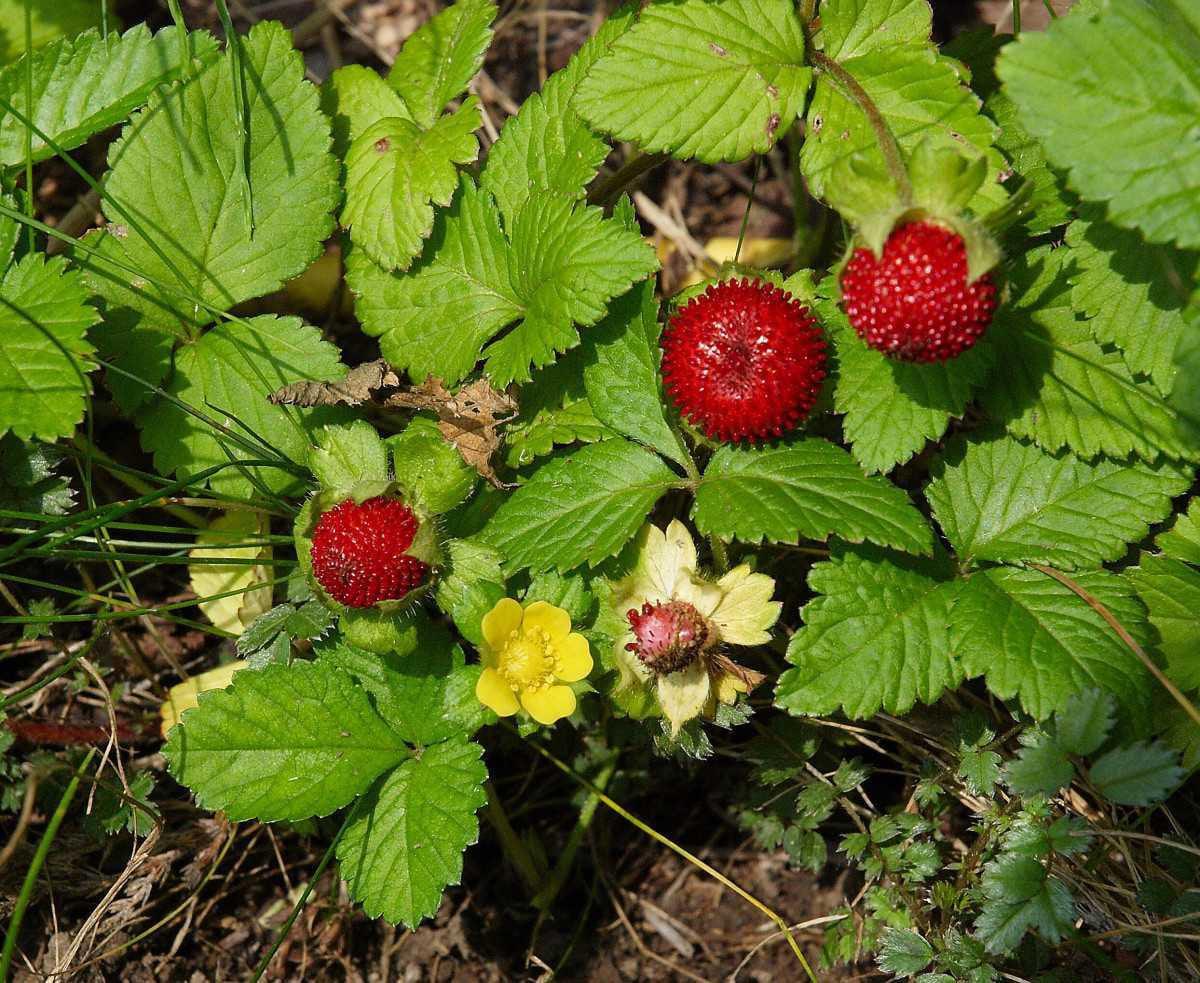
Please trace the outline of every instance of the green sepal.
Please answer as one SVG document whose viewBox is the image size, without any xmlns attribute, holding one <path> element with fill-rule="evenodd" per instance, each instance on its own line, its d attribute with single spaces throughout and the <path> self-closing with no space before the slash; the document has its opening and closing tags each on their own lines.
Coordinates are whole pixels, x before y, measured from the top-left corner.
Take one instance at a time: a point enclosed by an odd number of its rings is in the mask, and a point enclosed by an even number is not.
<svg viewBox="0 0 1200 983">
<path fill-rule="evenodd" d="M 316 436 L 315 444 L 309 449 L 307 464 L 322 489 L 338 493 L 343 497 L 353 497 L 360 503 L 373 494 L 356 497 L 360 489 L 367 491 L 371 487 L 388 485 L 388 456 L 385 444 L 371 425 L 360 419 L 347 424 L 324 426 Z"/>
<path fill-rule="evenodd" d="M 374 608 L 350 609 L 343 608 L 339 621 L 339 630 L 344 639 L 353 646 L 380 655 L 411 651 L 411 640 L 416 618 L 421 609 L 418 605 L 408 603 L 403 611 L 389 612 L 383 609 L 385 605 L 378 605 Z M 426 593 L 425 586 L 411 593 Z M 410 594 L 399 603 L 407 602 Z"/>
<path fill-rule="evenodd" d="M 391 454 L 394 475 L 404 494 L 404 498 L 426 514 L 439 515 L 451 511 L 470 497 L 478 482 L 479 474 L 464 462 L 458 450 L 441 435 L 437 422 L 427 417 L 418 415 L 413 418 L 405 430 L 388 438 L 385 443 Z"/>
</svg>

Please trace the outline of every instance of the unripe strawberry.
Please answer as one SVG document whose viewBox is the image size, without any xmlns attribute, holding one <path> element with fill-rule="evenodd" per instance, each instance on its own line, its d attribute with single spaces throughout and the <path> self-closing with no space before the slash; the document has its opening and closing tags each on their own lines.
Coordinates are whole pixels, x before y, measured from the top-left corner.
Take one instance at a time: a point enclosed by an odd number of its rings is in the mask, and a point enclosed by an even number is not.
<svg viewBox="0 0 1200 983">
<path fill-rule="evenodd" d="M 759 441 L 781 435 L 796 426 L 809 413 L 818 396 L 825 373 L 825 342 L 810 310 L 777 287 L 762 281 L 743 279 L 720 282 L 687 303 L 671 319 L 662 336 L 662 372 L 667 392 L 681 414 L 711 438 L 727 441 Z"/>
<path fill-rule="evenodd" d="M 989 273 L 969 282 L 967 252 L 963 238 L 950 228 L 932 222 L 920 221 L 900 226 L 889 234 L 879 258 L 867 247 L 857 247 L 842 273 L 841 284 L 844 308 L 852 326 L 869 347 L 902 361 L 937 362 L 949 360 L 973 346 L 990 325 L 996 305 L 997 289 Z"/>
<path fill-rule="evenodd" d="M 626 649 L 634 653 L 642 663 L 654 673 L 664 675 L 684 669 L 693 662 L 709 640 L 710 632 L 708 623 L 691 604 L 681 601 L 669 601 L 655 604 L 644 603 L 640 611 L 632 609 L 627 612 L 627 618 L 634 633 L 635 641 L 628 643 Z"/>
<path fill-rule="evenodd" d="M 311 557 L 313 575 L 324 590 L 336 601 L 351 608 L 369 607 L 383 601 L 400 599 L 423 583 L 429 572 L 429 564 L 407 553 L 417 534 L 419 523 L 411 508 L 398 498 L 378 496 L 357 504 L 352 500 L 344 500 L 321 515 L 316 524 L 312 537 Z"/>
</svg>

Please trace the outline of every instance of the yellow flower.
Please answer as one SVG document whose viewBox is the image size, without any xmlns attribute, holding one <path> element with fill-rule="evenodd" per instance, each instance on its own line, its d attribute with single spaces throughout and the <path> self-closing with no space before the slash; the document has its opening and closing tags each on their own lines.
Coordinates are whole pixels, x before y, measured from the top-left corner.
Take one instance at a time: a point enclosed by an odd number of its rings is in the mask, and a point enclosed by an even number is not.
<svg viewBox="0 0 1200 983">
<path fill-rule="evenodd" d="M 613 601 L 615 612 L 625 623 L 625 630 L 617 640 L 615 653 L 622 687 L 651 686 L 674 736 L 686 722 L 700 715 L 713 717 L 718 702 L 731 703 L 762 680 L 762 675 L 735 664 L 719 650 L 722 645 L 758 645 L 767 642 L 783 605 L 772 600 L 775 580 L 742 564 L 712 582 L 697 573 L 698 555 L 691 534 L 681 521 L 673 520 L 665 531 L 650 523 L 640 532 L 637 564 L 630 575 L 615 585 Z"/>
<path fill-rule="evenodd" d="M 567 684 L 583 679 L 592 671 L 593 661 L 585 636 L 571 631 L 570 617 L 566 611 L 543 601 L 536 601 L 523 608 L 519 602 L 505 597 L 482 620 L 483 644 L 479 647 L 484 668 L 476 687 L 476 698 L 500 716 L 511 716 L 522 706 L 538 723 L 549 725 L 574 713 L 577 697 Z"/>
</svg>

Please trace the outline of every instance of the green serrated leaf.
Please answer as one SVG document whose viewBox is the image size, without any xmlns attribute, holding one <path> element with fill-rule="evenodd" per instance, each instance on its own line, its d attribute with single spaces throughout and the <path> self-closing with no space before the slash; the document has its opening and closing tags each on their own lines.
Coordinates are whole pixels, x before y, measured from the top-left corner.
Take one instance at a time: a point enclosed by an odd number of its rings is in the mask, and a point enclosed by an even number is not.
<svg viewBox="0 0 1200 983">
<path fill-rule="evenodd" d="M 915 931 L 887 926 L 881 935 L 877 958 L 879 967 L 885 972 L 901 978 L 907 978 L 920 972 L 933 960 L 934 950 L 927 941 Z"/>
<path fill-rule="evenodd" d="M 608 17 L 593 36 L 577 51 L 565 68 L 550 77 L 540 92 L 531 95 L 505 124 L 498 140 L 490 149 L 479 183 L 493 195 L 506 221 L 510 223 L 527 199 L 534 195 L 555 194 L 579 200 L 609 152 L 609 145 L 583 121 L 574 106 L 578 84 L 616 38 L 625 32 L 637 16 L 634 4 L 627 4 Z"/>
<path fill-rule="evenodd" d="M 183 713 L 182 725 L 172 728 L 163 751 L 173 775 L 192 790 L 204 808 L 225 811 L 231 820 L 296 820 L 327 815 L 349 803 L 380 774 L 409 757 L 410 752 L 401 739 L 372 708 L 365 691 L 354 684 L 349 674 L 333 666 L 299 662 L 238 673 L 227 688 L 201 693 L 198 706 Z"/>
<path fill-rule="evenodd" d="M 843 428 L 855 459 L 869 472 L 887 471 L 909 459 L 931 440 L 937 440 L 945 432 L 952 417 L 962 416 L 977 386 L 986 378 L 991 366 L 991 349 L 984 341 L 951 362 L 923 364 L 899 362 L 869 348 L 854 332 L 842 310 L 834 300 L 820 300 L 816 309 L 835 346 L 838 368 L 833 397 L 836 411 L 844 414 Z"/>
<path fill-rule="evenodd" d="M 909 43 L 929 42 L 932 27 L 930 6 L 926 0 L 825 0 L 820 11 L 820 46 L 827 56 L 841 60 L 850 59 L 874 49 Z"/>
<path fill-rule="evenodd" d="M 1073 695 L 1067 702 L 1064 709 L 1055 715 L 1055 732 L 1058 744 L 1067 753 L 1079 756 L 1091 755 L 1103 744 L 1111 730 L 1115 719 L 1115 702 L 1111 695 L 1097 689 L 1089 689 Z"/>
<path fill-rule="evenodd" d="M 434 205 L 448 206 L 459 183 L 456 166 L 474 161 L 480 149 L 474 133 L 481 121 L 479 101 L 472 96 L 453 114 L 439 118 L 426 131 L 407 119 L 387 117 L 369 126 L 355 139 L 346 156 L 346 196 L 340 223 L 350 230 L 351 237 L 375 262 L 386 269 L 406 269 L 419 254 L 434 224 Z"/>
<path fill-rule="evenodd" d="M 386 483 L 389 475 L 387 449 L 373 426 L 361 420 L 355 420 L 345 425 L 323 427 L 315 433 L 315 442 L 308 455 L 308 464 L 320 486 L 325 489 L 348 492 L 360 483 Z"/>
<path fill-rule="evenodd" d="M 713 456 L 696 490 L 694 517 L 702 533 L 754 543 L 764 541 L 793 542 L 799 537 L 823 541 L 832 535 L 850 542 L 871 542 L 914 553 L 930 553 L 933 532 L 903 491 L 883 478 L 866 476 L 846 451 L 823 439 L 800 437 L 756 450 L 724 446 Z"/>
<path fill-rule="evenodd" d="M 131 112 L 143 105 L 157 87 L 178 77 L 180 47 L 177 28 L 169 27 L 153 35 L 143 23 L 122 34 L 113 32 L 103 39 L 97 29 L 56 40 L 34 53 L 32 68 L 32 104 L 26 101 L 27 64 L 23 56 L 0 70 L 0 99 L 16 111 L 0 114 L 0 166 L 12 166 L 24 162 L 26 127 L 17 114 L 26 118 L 56 145 L 51 148 L 35 130 L 32 136 L 32 155 L 35 162 L 79 146 L 90 136 L 124 121 Z M 217 44 L 209 33 L 200 30 L 187 36 L 194 64 L 213 61 Z"/>
<path fill-rule="evenodd" d="M 567 611 L 574 626 L 591 622 L 597 606 L 596 597 L 590 588 L 589 578 L 580 574 L 562 574 L 553 570 L 541 572 L 532 578 L 523 600 L 526 605 L 534 601 L 541 600 Z"/>
<path fill-rule="evenodd" d="M 949 148 L 969 157 L 986 157 L 990 179 L 980 196 L 999 205 L 1005 194 L 994 182 L 1004 160 L 992 146 L 997 131 L 994 123 L 980 113 L 980 100 L 961 83 L 953 61 L 939 56 L 931 44 L 910 42 L 882 47 L 872 45 L 856 56 L 839 59 L 839 65 L 859 83 L 880 111 L 904 152 L 910 153 L 927 139 L 932 148 Z M 836 207 L 854 208 L 853 194 L 833 178 L 836 171 L 850 158 L 858 155 L 878 170 L 885 166 L 875 134 L 864 112 L 831 74 L 820 75 L 807 116 L 807 130 L 799 165 L 814 194 Z"/>
<path fill-rule="evenodd" d="M 473 694 L 478 674 L 476 667 L 466 667 L 464 653 L 454 642 L 448 630 L 419 614 L 402 627 L 394 650 L 384 654 L 359 649 L 337 637 L 317 643 L 314 648 L 319 663 L 331 664 L 350 674 L 372 697 L 376 710 L 392 729 L 408 743 L 424 747 L 458 736 L 470 736 L 484 721 L 487 712 Z"/>
<path fill-rule="evenodd" d="M 1040 571 L 997 567 L 971 576 L 958 596 L 951 623 L 951 643 L 968 675 L 984 675 L 989 689 L 1002 699 L 1017 696 L 1025 710 L 1039 720 L 1067 707 L 1070 695 L 1095 686 L 1111 693 L 1118 699 L 1126 725 L 1136 730 L 1145 728 L 1154 683 L 1138 657 L 1125 645 L 1098 612 L 1066 586 Z M 1145 614 L 1125 580 L 1104 570 L 1072 574 L 1072 579 L 1092 597 L 1102 603 L 1135 639 L 1146 640 Z"/>
<path fill-rule="evenodd" d="M 424 918 L 436 913 L 444 888 L 459 881 L 462 873 L 462 852 L 478 838 L 477 810 L 488 800 L 482 784 L 488 779 L 479 744 L 456 738 L 430 747 L 420 756 L 404 762 L 370 790 L 336 847 L 339 864 L 352 896 L 361 902 L 368 915 L 413 928 Z"/>
<path fill-rule="evenodd" d="M 501 555 L 490 546 L 475 540 L 454 539 L 445 544 L 446 562 L 435 595 L 438 606 L 451 617 L 459 631 L 468 641 L 477 646 L 483 641 L 481 626 L 482 619 L 506 593 Z"/>
<path fill-rule="evenodd" d="M 502 504 L 484 530 L 483 538 L 498 548 L 505 557 L 510 572 L 529 567 L 535 572 L 554 568 L 564 572 L 586 563 L 594 565 L 618 552 L 635 535 L 659 497 L 678 480 L 656 455 L 630 442 L 618 439 L 591 445 L 542 466 L 533 477 Z"/>
<path fill-rule="evenodd" d="M 1021 856 L 1002 856 L 985 867 L 983 883 L 986 900 L 976 924 L 976 934 L 985 944 L 988 951 L 994 953 L 1012 952 L 1030 927 L 1036 929 L 1048 943 L 1057 943 L 1070 929 L 1075 916 L 1075 904 L 1069 889 L 1058 879 L 1048 876 L 1039 862 Z"/>
<path fill-rule="evenodd" d="M 961 751 L 959 763 L 956 773 L 963 780 L 971 794 L 988 796 L 992 795 L 994 788 L 1000 777 L 1000 755 L 992 750 L 976 748 L 966 748 Z"/>
<path fill-rule="evenodd" d="M 280 319 L 266 314 L 242 323 L 226 322 L 207 331 L 197 342 L 182 349 L 176 356 L 173 374 L 165 387 L 168 393 L 244 439 L 263 441 L 278 454 L 295 463 L 305 462 L 312 434 L 320 426 L 345 420 L 349 414 L 345 407 L 319 407 L 308 409 L 272 405 L 265 397 L 284 385 L 302 380 L 333 381 L 345 375 L 337 348 L 321 339 L 319 331 L 294 317 Z M 157 468 L 165 474 L 191 475 L 214 465 L 251 456 L 219 431 L 174 403 L 156 399 L 138 414 L 143 446 L 154 454 Z M 233 467 L 211 478 L 211 486 L 230 494 L 246 496 L 253 487 L 248 477 Z M 251 471 L 266 487 L 279 492 L 299 487 L 296 475 L 277 468 L 258 468 Z"/>
<path fill-rule="evenodd" d="M 1141 229 L 1152 242 L 1176 241 L 1183 247 L 1200 247 L 1200 148 L 1195 141 L 1195 124 L 1200 115 L 1200 12 L 1190 0 L 1106 0 L 1093 10 L 1054 20 L 1046 32 L 1025 32 L 1002 52 L 996 68 L 1027 129 L 1042 141 L 1052 162 L 1070 170 L 1070 183 L 1087 199 L 1108 202 L 1109 218 L 1118 225 Z M 1137 59 L 1112 59 L 1127 38 L 1138 38 Z"/>
<path fill-rule="evenodd" d="M 1166 556 L 1143 555 L 1140 565 L 1125 572 L 1148 611 L 1150 622 L 1158 633 L 1158 649 L 1166 661 L 1165 672 L 1175 684 L 1185 691 L 1200 688 L 1200 572 L 1184 563 Z"/>
<path fill-rule="evenodd" d="M 580 343 L 574 325 L 591 326 L 604 317 L 609 301 L 627 291 L 631 285 L 649 276 L 659 267 L 652 248 L 639 233 L 617 220 L 604 219 L 601 209 L 581 206 L 556 196 L 530 197 L 511 224 L 512 259 L 510 267 L 512 283 L 523 304 L 523 321 L 484 350 L 487 372 L 497 386 L 530 379 L 530 365 L 541 367 L 553 361 L 556 355 Z"/>
<path fill-rule="evenodd" d="M 983 560 L 1006 563 L 1040 562 L 1066 570 L 1097 566 L 1125 555 L 1126 545 L 1144 538 L 1152 525 L 1164 519 L 1172 510 L 1172 499 L 1191 487 L 1191 469 L 1167 462 L 1151 465 L 1134 458 L 1125 463 L 1101 459 L 1091 464 L 1066 453 L 1053 456 L 1034 446 L 1003 437 L 984 441 L 954 440 L 934 470 L 935 477 L 925 491 L 934 515 L 962 561 L 969 563 Z"/>
<path fill-rule="evenodd" d="M 429 128 L 448 103 L 463 92 L 482 65 L 484 56 L 493 34 L 491 26 L 498 9 L 491 0 L 459 0 L 428 21 L 406 40 L 386 79 L 404 102 L 413 121 L 423 128 Z"/>
<path fill-rule="evenodd" d="M 27 8 L 31 15 L 31 44 L 35 51 L 62 36 L 73 35 L 101 25 L 104 8 L 108 8 L 110 27 L 116 22 L 113 0 L 106 0 L 102 3 L 91 0 L 58 0 L 51 4 L 44 3 L 26 4 L 26 0 L 0 0 L 0 63 L 6 64 L 20 58 L 25 50 L 25 15 Z"/>
<path fill-rule="evenodd" d="M 653 280 L 647 280 L 613 302 L 606 317 L 586 334 L 583 349 L 586 362 L 582 374 L 591 404 L 598 417 L 615 430 L 643 443 L 685 467 L 689 460 L 687 451 L 666 419 L 663 398 L 659 381 L 658 310 Z"/>
<path fill-rule="evenodd" d="M 1170 529 L 1158 535 L 1154 544 L 1168 556 L 1192 564 L 1200 565 L 1200 499 L 1192 499 L 1186 512 L 1178 517 Z"/>
<path fill-rule="evenodd" d="M 84 415 L 85 399 L 91 390 L 87 357 L 95 350 L 85 335 L 100 316 L 87 302 L 89 294 L 76 271 L 68 269 L 65 259 L 35 254 L 28 255 L 7 270 L 0 282 L 0 437 L 10 431 L 22 440 L 37 437 L 50 441 L 71 434 Z"/>
<path fill-rule="evenodd" d="M 776 703 L 794 713 L 824 715 L 841 707 L 850 718 L 868 717 L 882 709 L 892 713 L 906 713 L 918 702 L 933 703 L 945 689 L 955 687 L 964 676 L 949 641 L 950 613 L 957 588 L 947 561 L 914 560 L 872 549 L 837 551 L 832 559 L 812 566 L 808 585 L 819 594 L 803 608 L 803 626 L 791 638 L 786 657 L 794 667 L 781 674 L 776 692 Z"/>
<path fill-rule="evenodd" d="M 1146 806 L 1163 801 L 1182 779 L 1185 773 L 1179 766 L 1179 756 L 1176 750 L 1159 742 L 1139 742 L 1129 746 L 1115 749 L 1098 758 L 1089 770 L 1089 778 L 1103 796 L 1115 803 L 1134 806 Z"/>
<path fill-rule="evenodd" d="M 710 163 L 725 160 L 735 161 L 769 149 L 802 110 L 812 75 L 805 63 L 805 37 L 793 6 L 785 0 L 725 0 L 719 4 L 700 0 L 658 1 L 644 8 L 637 23 L 613 42 L 609 52 L 598 60 L 580 86 L 576 101 L 579 111 L 596 127 L 649 152 L 665 152 Z"/>
<path fill-rule="evenodd" d="M 589 399 L 568 402 L 562 406 L 541 409 L 531 420 L 507 428 L 505 440 L 505 463 L 512 468 L 522 468 L 538 458 L 551 454 L 555 446 L 576 443 L 594 443 L 615 434 L 597 419 Z"/>
<path fill-rule="evenodd" d="M 1066 754 L 1053 737 L 1043 733 L 1035 733 L 1031 735 L 1023 735 L 1024 746 L 1004 768 L 1004 778 L 1007 785 L 1019 795 L 1052 795 L 1068 785 L 1074 777 L 1074 768 Z"/>
<path fill-rule="evenodd" d="M 183 85 L 161 90 L 146 110 L 136 116 L 109 150 L 110 171 L 102 204 L 110 225 L 85 239 L 101 256 L 77 250 L 76 259 L 87 271 L 88 281 L 112 308 L 128 308 L 141 314 L 147 327 L 179 334 L 213 319 L 198 301 L 224 311 L 243 301 L 270 292 L 311 265 L 333 227 L 332 211 L 339 197 L 336 161 L 329 155 L 329 123 L 318 107 L 317 90 L 305 80 L 302 60 L 285 28 L 274 22 L 260 22 L 239 43 L 247 81 L 245 105 L 248 134 L 236 126 L 231 59 L 217 58 Z M 240 160 L 244 150 L 253 206 L 254 232 L 247 225 L 248 207 Z"/>
<path fill-rule="evenodd" d="M 55 473 L 65 456 L 50 445 L 22 441 L 10 433 L 0 438 L 0 509 L 50 516 L 66 515 L 74 505 L 74 494 L 69 479 Z"/>
<path fill-rule="evenodd" d="M 1120 347 L 1130 372 L 1152 377 L 1161 394 L 1170 394 L 1176 371 L 1174 354 L 1184 327 L 1183 312 L 1188 296 L 1173 284 L 1193 280 L 1200 269 L 1200 254 L 1146 244 L 1138 234 L 1104 222 L 1102 210 L 1093 206 L 1068 228 L 1066 239 L 1078 269 L 1071 275 L 1073 307 L 1089 317 L 1089 326 L 1097 342 Z"/>
<path fill-rule="evenodd" d="M 409 120 L 408 108 L 394 89 L 374 70 L 362 65 L 347 65 L 334 71 L 320 88 L 320 103 L 322 111 L 331 118 L 332 150 L 338 159 L 345 160 L 352 144 L 369 128 L 385 118 L 397 117 Z"/>
<path fill-rule="evenodd" d="M 479 474 L 464 462 L 458 450 L 443 437 L 436 422 L 425 416 L 416 416 L 402 432 L 389 438 L 386 443 L 390 451 L 396 480 L 426 513 L 433 515 L 444 514 L 459 505 L 469 497 L 478 481 Z"/>
<path fill-rule="evenodd" d="M 1015 260 L 1010 276 L 1014 299 L 999 310 L 989 333 L 996 353 L 992 380 L 981 396 L 986 409 L 1015 435 L 1029 438 L 1053 453 L 1066 447 L 1090 460 L 1100 454 L 1121 458 L 1133 453 L 1151 460 L 1161 454 L 1175 458 L 1195 458 L 1198 452 L 1178 428 L 1176 414 L 1148 384 L 1135 382 L 1119 353 L 1104 350 L 1092 339 L 1087 322 L 1077 319 L 1071 300 L 1071 250 L 1038 248 Z"/>
</svg>

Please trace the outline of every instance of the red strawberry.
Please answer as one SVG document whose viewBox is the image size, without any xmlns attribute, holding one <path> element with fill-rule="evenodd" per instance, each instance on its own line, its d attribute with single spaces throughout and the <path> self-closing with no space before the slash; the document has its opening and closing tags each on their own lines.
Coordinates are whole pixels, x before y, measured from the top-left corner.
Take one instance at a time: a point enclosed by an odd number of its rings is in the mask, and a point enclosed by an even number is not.
<svg viewBox="0 0 1200 983">
<path fill-rule="evenodd" d="M 640 611 L 631 608 L 626 615 L 636 640 L 627 644 L 626 649 L 636 654 L 640 661 L 655 673 L 664 675 L 686 668 L 703 648 L 709 637 L 708 623 L 691 604 L 679 600 L 655 604 L 645 603 Z"/>
<path fill-rule="evenodd" d="M 745 279 L 724 281 L 711 287 L 677 311 L 664 330 L 662 371 L 667 391 L 682 415 L 714 439 L 730 441 L 757 441 L 780 435 L 796 426 L 812 409 L 825 376 L 825 342 L 809 309 L 775 286 L 764 282 Z"/>
<path fill-rule="evenodd" d="M 969 283 L 966 248 L 961 235 L 946 227 L 930 222 L 914 222 L 895 229 L 884 244 L 882 259 L 863 246 L 855 250 L 841 277 L 844 308 L 856 332 L 872 348 L 896 359 L 920 362 L 947 361 L 973 346 L 989 326 L 996 306 L 996 285 L 989 274 Z"/>
<path fill-rule="evenodd" d="M 419 524 L 414 512 L 398 498 L 374 497 L 359 504 L 347 499 L 321 515 L 313 532 L 311 553 L 313 574 L 318 582 L 332 598 L 344 605 L 356 608 L 368 607 L 382 601 L 400 599 L 422 583 L 430 570 L 428 564 L 406 553 L 413 543 Z"/>
</svg>

